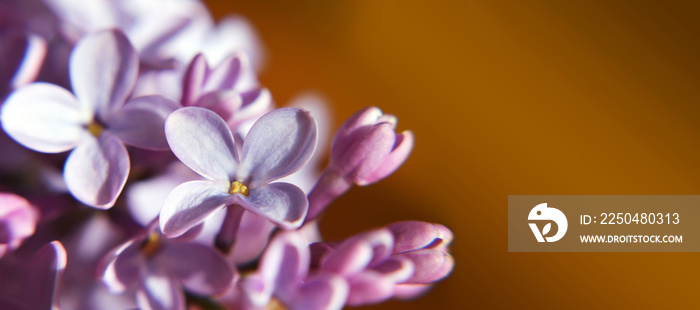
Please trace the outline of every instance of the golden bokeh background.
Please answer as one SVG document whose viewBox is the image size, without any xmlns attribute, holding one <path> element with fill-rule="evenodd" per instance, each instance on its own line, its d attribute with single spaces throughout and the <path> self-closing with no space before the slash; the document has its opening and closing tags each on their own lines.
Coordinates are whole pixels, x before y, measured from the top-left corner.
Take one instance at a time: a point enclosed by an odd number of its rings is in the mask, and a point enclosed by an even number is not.
<svg viewBox="0 0 700 310">
<path fill-rule="evenodd" d="M 412 129 L 417 139 L 411 158 L 392 177 L 369 187 L 354 188 L 330 207 L 321 222 L 322 233 L 329 239 L 341 239 L 361 231 L 408 218 L 442 223 L 452 229 L 456 237 L 452 249 L 457 264 L 451 276 L 422 298 L 409 302 L 391 301 L 367 309 L 568 308 L 699 308 L 700 255 L 693 253 L 507 253 L 507 196 L 511 194 L 700 194 L 700 12 L 691 1 L 634 1 L 612 4 L 605 1 L 526 1 L 514 3 L 502 1 L 217 1 L 205 1 L 217 17 L 236 12 L 250 19 L 267 48 L 267 62 L 260 78 L 282 105 L 301 91 L 314 90 L 323 93 L 334 110 L 334 130 L 349 115 L 366 106 L 377 106 L 399 118 L 399 130 Z"/>
</svg>

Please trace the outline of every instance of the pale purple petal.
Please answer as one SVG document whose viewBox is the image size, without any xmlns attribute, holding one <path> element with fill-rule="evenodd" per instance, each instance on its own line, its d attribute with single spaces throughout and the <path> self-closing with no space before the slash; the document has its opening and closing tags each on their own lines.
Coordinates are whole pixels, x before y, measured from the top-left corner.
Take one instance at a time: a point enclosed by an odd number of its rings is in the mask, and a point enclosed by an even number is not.
<svg viewBox="0 0 700 310">
<path fill-rule="evenodd" d="M 332 165 L 339 170 L 341 174 L 349 177 L 356 181 L 359 180 L 375 171 L 380 166 L 391 151 L 396 139 L 394 129 L 392 125 L 388 123 L 382 123 L 377 125 L 358 129 L 342 143 L 335 141 L 332 149 L 331 156 Z"/>
<path fill-rule="evenodd" d="M 186 69 L 183 81 L 182 97 L 181 102 L 182 106 L 192 106 L 200 96 L 202 92 L 201 87 L 208 75 L 209 68 L 205 57 L 201 54 L 197 54 L 192 60 Z"/>
<path fill-rule="evenodd" d="M 238 231 L 236 241 L 231 252 L 231 259 L 238 264 L 247 263 L 258 257 L 267 246 L 270 236 L 274 229 L 275 225 L 263 217 L 251 212 L 244 212 Z"/>
<path fill-rule="evenodd" d="M 359 238 L 355 238 L 344 242 L 324 257 L 322 258 L 321 269 L 334 273 L 346 276 L 350 276 L 358 273 L 367 268 L 373 257 L 373 249 L 370 244 Z"/>
<path fill-rule="evenodd" d="M 165 134 L 168 142 L 174 154 L 186 165 L 199 174 L 211 180 L 222 180 L 231 181 L 238 164 L 238 158 L 234 140 L 230 130 L 222 118 L 212 111 L 204 108 L 196 107 L 184 107 L 170 114 L 165 123 Z"/>
<path fill-rule="evenodd" d="M 179 108 L 178 104 L 161 96 L 153 95 L 138 98 L 131 100 L 120 110 L 113 115 L 106 121 L 109 131 L 121 139 L 124 143 L 147 149 L 166 150 L 169 148 L 165 137 L 164 126 L 165 120 L 169 114 Z"/>
<path fill-rule="evenodd" d="M 342 309 L 345 303 L 349 293 L 349 287 L 347 282 L 340 276 L 327 273 L 322 273 L 306 281 L 295 297 L 289 304 L 290 310 L 323 310 Z"/>
<path fill-rule="evenodd" d="M 405 257 L 399 256 L 395 256 L 387 259 L 382 262 L 378 265 L 371 268 L 373 270 L 381 273 L 383 277 L 390 279 L 395 283 L 402 283 L 408 280 L 414 275 L 415 269 L 413 262 L 409 259 Z"/>
<path fill-rule="evenodd" d="M 287 300 L 292 299 L 297 287 L 301 284 L 308 271 L 309 263 L 309 256 L 308 243 L 302 235 L 295 231 L 287 231 L 276 236 L 270 243 L 260 261 L 257 273 L 244 279 L 242 285 L 243 290 L 254 305 L 260 307 L 268 303 L 270 299 L 273 295 L 283 300 Z"/>
<path fill-rule="evenodd" d="M 78 200 L 90 206 L 101 209 L 108 209 L 112 207 L 123 188 L 126 182 L 130 168 L 129 156 L 121 141 L 107 132 L 103 132 L 98 139 L 92 138 L 86 139 L 70 153 L 65 163 L 64 170 L 64 179 L 69 190 Z"/>
<path fill-rule="evenodd" d="M 334 137 L 333 146 L 333 153 L 343 153 L 349 144 L 347 142 L 350 136 L 354 135 L 355 131 L 365 126 L 373 126 L 379 118 L 383 115 L 381 110 L 376 107 L 367 107 L 357 112 L 347 119 L 337 131 Z"/>
<path fill-rule="evenodd" d="M 135 48 L 139 53 L 142 62 L 152 67 L 159 68 L 168 68 L 176 65 L 173 51 L 168 51 L 166 48 L 169 42 L 174 42 L 177 37 L 188 29 L 192 25 L 192 21 L 188 17 L 170 16 L 163 14 L 152 14 L 147 17 L 138 18 L 140 21 L 132 26 L 127 33 Z M 141 11 L 153 11 L 154 8 L 142 8 Z M 139 1 L 154 3 L 159 1 Z M 159 9 L 163 8 L 163 6 L 156 8 Z M 170 4 L 171 7 L 176 5 Z M 194 1 L 189 1 L 195 3 Z"/>
<path fill-rule="evenodd" d="M 351 306 L 355 306 L 379 303 L 392 297 L 395 284 L 390 278 L 384 276 L 377 272 L 371 271 L 365 271 L 353 277 L 350 281 L 350 292 L 347 301 L 347 305 Z"/>
<path fill-rule="evenodd" d="M 227 121 L 227 122 L 231 128 L 237 128 L 241 123 L 258 118 L 272 110 L 273 102 L 272 96 L 269 90 L 265 88 L 256 88 L 240 93 L 242 101 L 242 105 L 233 117 Z"/>
<path fill-rule="evenodd" d="M 451 231 L 443 225 L 417 221 L 403 221 L 388 225 L 387 227 L 393 234 L 395 241 L 395 245 L 394 252 L 396 253 L 425 248 L 443 248 L 452 241 L 453 235 Z"/>
<path fill-rule="evenodd" d="M 181 100 L 182 92 L 182 86 L 180 85 L 182 81 L 182 72 L 179 70 L 175 70 L 141 69 L 139 73 L 135 87 L 131 94 L 130 98 L 135 98 L 143 96 L 156 95 L 162 96 L 174 101 L 178 102 Z"/>
<path fill-rule="evenodd" d="M 70 63 L 70 77 L 73 90 L 77 97 L 82 103 L 92 106 L 101 120 L 106 120 L 110 114 L 120 109 L 133 89 L 138 74 L 138 55 L 127 38 L 119 30 L 111 30 L 98 32 L 87 36 L 79 41 L 71 54 Z"/>
<path fill-rule="evenodd" d="M 23 86 L 34 81 L 40 70 L 47 51 L 47 45 L 45 40 L 38 36 L 33 34 L 26 34 L 22 31 L 18 29 L 8 30 L 4 28 L 0 36 L 0 55 L 4 55 L 0 62 L 0 69 L 3 73 L 0 79 L 0 96 L 5 95 L 5 87 L 16 88 Z"/>
<path fill-rule="evenodd" d="M 32 305 L 32 309 L 59 309 L 58 302 L 58 290 L 67 261 L 67 256 L 64 246 L 58 241 L 53 241 L 40 249 L 30 263 L 31 268 L 26 276 L 25 280 L 26 285 L 23 291 L 24 299 Z"/>
<path fill-rule="evenodd" d="M 160 227 L 162 232 L 168 237 L 176 237 L 183 234 L 189 229 L 200 223 L 207 217 L 215 211 L 225 206 L 232 197 L 228 193 L 228 182 L 192 181 L 182 184 L 175 188 L 168 196 L 164 202 L 160 214 Z"/>
<path fill-rule="evenodd" d="M 66 151 L 75 147 L 84 137 L 87 133 L 84 127 L 93 119 L 90 111 L 82 107 L 72 94 L 63 88 L 48 83 L 34 83 L 21 88 L 12 93 L 3 105 L 0 117 L 3 128 L 13 139 L 29 148 L 40 152 L 55 153 Z"/>
<path fill-rule="evenodd" d="M 273 183 L 266 185 L 251 189 L 248 197 L 237 195 L 236 196 L 240 201 L 241 206 L 245 207 L 249 211 L 258 214 L 275 223 L 285 229 L 292 229 L 300 227 L 308 209 L 308 202 L 305 193 L 294 185 L 287 183 Z"/>
<path fill-rule="evenodd" d="M 184 295 L 177 283 L 168 277 L 164 276 L 150 275 L 141 280 L 140 287 L 136 295 L 138 304 L 140 309 L 161 310 L 185 310 L 186 308 Z"/>
<path fill-rule="evenodd" d="M 357 180 L 357 184 L 361 186 L 367 185 L 378 181 L 386 177 L 399 168 L 408 157 L 412 150 L 414 142 L 414 138 L 411 131 L 405 131 L 400 134 L 396 135 L 396 139 L 395 144 L 392 150 L 384 159 L 381 164 L 378 165 L 373 172 L 363 175 Z"/>
<path fill-rule="evenodd" d="M 162 177 L 158 177 L 130 183 L 125 192 L 126 202 L 130 214 L 134 220 L 144 227 L 146 226 L 159 216 L 162 203 L 170 192 L 183 181 L 176 180 L 174 181 L 166 176 Z"/>
<path fill-rule="evenodd" d="M 301 284 L 308 271 L 309 266 L 310 256 L 307 240 L 297 232 L 289 231 L 280 234 L 273 239 L 265 252 L 261 261 L 259 269 L 266 281 L 274 283 L 274 294 L 284 300 L 288 300 L 295 293 L 296 287 Z"/>
<path fill-rule="evenodd" d="M 228 89 L 240 92 L 241 89 L 236 88 L 236 83 L 244 68 L 242 67 L 247 66 L 247 59 L 242 53 L 230 55 L 226 58 L 211 71 L 202 87 L 202 92 L 208 92 L 216 90 L 224 90 Z"/>
<path fill-rule="evenodd" d="M 195 243 L 187 243 L 171 242 L 162 246 L 161 252 L 158 253 L 158 260 L 159 268 L 166 270 L 173 276 L 180 280 L 186 288 L 196 294 L 205 295 L 210 295 L 219 293 L 226 289 L 232 282 L 235 274 L 231 267 L 224 257 L 211 247 Z"/>
<path fill-rule="evenodd" d="M 317 132 L 315 121 L 308 111 L 296 108 L 281 108 L 268 113 L 261 117 L 252 127 L 245 139 L 241 156 L 242 161 L 237 174 L 238 180 L 250 181 L 250 187 L 254 188 L 298 171 L 310 158 L 315 148 Z"/>
<path fill-rule="evenodd" d="M 203 38 L 213 27 L 213 21 L 202 1 L 182 0 L 152 1 L 132 0 L 124 1 L 117 1 L 122 10 L 131 16 L 135 16 L 140 22 L 132 25 L 128 28 L 128 33 L 134 45 L 140 52 L 142 59 L 156 66 L 171 65 L 175 61 L 186 64 L 201 48 L 199 43 Z"/>
<path fill-rule="evenodd" d="M 241 106 L 241 98 L 238 92 L 232 91 L 213 91 L 203 95 L 195 102 L 194 106 L 206 108 L 212 110 L 224 119 L 228 124 L 231 118 L 235 117 Z"/>
<path fill-rule="evenodd" d="M 394 255 L 394 257 L 402 256 L 411 260 L 415 266 L 415 271 L 413 276 L 405 282 L 407 283 L 412 283 L 425 284 L 438 281 L 450 274 L 454 266 L 454 258 L 449 254 L 439 250 L 424 249 L 421 250 L 406 252 Z"/>
<path fill-rule="evenodd" d="M 127 208 L 134 219 L 144 227 L 149 225 L 154 219 L 158 218 L 163 202 L 171 191 L 176 187 L 184 182 L 201 179 L 198 175 L 178 161 L 173 161 L 167 168 L 166 172 L 159 176 L 144 180 L 130 183 L 126 190 L 125 195 Z"/>
<path fill-rule="evenodd" d="M 141 259 L 141 253 L 139 249 L 140 245 L 136 243 L 137 241 L 132 240 L 123 244 L 108 252 L 99 262 L 97 268 L 97 274 L 104 285 L 108 288 L 110 292 L 115 294 L 122 293 L 135 284 L 139 278 L 139 266 Z"/>
<path fill-rule="evenodd" d="M 118 25 L 116 10 L 112 1 L 94 1 L 66 0 L 53 0 L 51 1 L 42 1 L 62 22 L 70 26 L 65 28 L 73 31 L 68 31 L 64 30 L 64 35 L 69 35 L 71 40 L 74 37 L 79 36 L 86 32 L 91 32 L 96 30 L 114 27 Z"/>
</svg>

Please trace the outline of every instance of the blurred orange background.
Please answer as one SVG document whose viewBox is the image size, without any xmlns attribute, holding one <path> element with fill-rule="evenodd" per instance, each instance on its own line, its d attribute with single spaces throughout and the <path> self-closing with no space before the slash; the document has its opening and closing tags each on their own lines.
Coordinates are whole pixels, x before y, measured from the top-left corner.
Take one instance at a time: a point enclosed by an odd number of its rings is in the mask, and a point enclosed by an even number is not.
<svg viewBox="0 0 700 310">
<path fill-rule="evenodd" d="M 236 12 L 250 19 L 267 48 L 267 62 L 260 79 L 281 105 L 303 90 L 316 90 L 325 95 L 335 114 L 333 130 L 354 112 L 366 106 L 377 106 L 399 118 L 399 130 L 412 129 L 417 140 L 410 159 L 391 177 L 370 187 L 354 188 L 329 208 L 320 225 L 326 239 L 341 239 L 365 230 L 408 218 L 441 223 L 452 229 L 456 237 L 452 249 L 457 264 L 451 276 L 422 298 L 408 302 L 390 301 L 367 309 L 560 308 L 699 308 L 700 255 L 696 253 L 507 253 L 507 196 L 513 194 L 700 194 L 700 17 L 692 1 L 608 3 L 603 1 L 528 1 L 515 3 L 494 1 L 284 1 L 205 1 L 217 17 Z"/>
</svg>

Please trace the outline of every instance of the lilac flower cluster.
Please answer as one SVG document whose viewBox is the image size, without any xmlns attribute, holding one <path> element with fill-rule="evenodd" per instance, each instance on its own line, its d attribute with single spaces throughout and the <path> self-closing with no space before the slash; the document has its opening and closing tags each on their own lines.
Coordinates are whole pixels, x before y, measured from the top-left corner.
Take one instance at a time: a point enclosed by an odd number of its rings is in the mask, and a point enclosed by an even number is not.
<svg viewBox="0 0 700 310">
<path fill-rule="evenodd" d="M 454 263 L 448 248 L 453 234 L 443 225 L 414 221 L 399 222 L 335 242 L 323 241 L 317 227 L 318 218 L 334 200 L 355 185 L 364 186 L 386 178 L 408 158 L 414 143 L 411 131 L 396 132 L 397 118 L 371 106 L 354 114 L 338 129 L 333 138 L 327 168 L 316 168 L 326 151 L 327 115 L 317 96 L 304 96 L 284 107 L 277 107 L 269 90 L 260 85 L 256 77 L 265 55 L 253 29 L 243 17 L 229 16 L 216 23 L 201 2 L 194 0 L 10 0 L 0 2 L 0 255 L 0 309 L 270 309 L 330 309 L 379 303 L 391 298 L 410 298 L 420 295 L 450 273 Z"/>
</svg>

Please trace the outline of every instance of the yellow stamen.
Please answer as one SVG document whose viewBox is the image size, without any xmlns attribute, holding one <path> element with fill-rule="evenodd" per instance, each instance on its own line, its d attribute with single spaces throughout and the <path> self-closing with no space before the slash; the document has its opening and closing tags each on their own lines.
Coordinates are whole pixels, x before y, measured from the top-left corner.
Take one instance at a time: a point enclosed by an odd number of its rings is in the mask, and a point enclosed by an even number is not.
<svg viewBox="0 0 700 310">
<path fill-rule="evenodd" d="M 151 256 L 155 254 L 160 248 L 161 244 L 160 243 L 160 238 L 157 232 L 152 232 L 154 233 L 149 234 L 148 238 L 145 240 L 141 247 L 142 253 L 147 256 Z"/>
<path fill-rule="evenodd" d="M 98 138 L 102 131 L 103 131 L 104 127 L 96 122 L 92 121 L 87 127 L 87 130 L 94 136 Z"/>
<path fill-rule="evenodd" d="M 233 181 L 235 182 L 232 182 L 229 190 L 229 194 L 234 194 L 239 193 L 245 196 L 249 196 L 249 191 L 247 187 L 243 184 L 237 181 Z"/>
<path fill-rule="evenodd" d="M 287 309 L 285 305 L 277 299 L 276 298 L 272 298 L 268 304 L 266 306 L 265 310 L 285 310 Z"/>
</svg>

